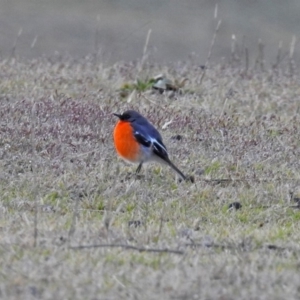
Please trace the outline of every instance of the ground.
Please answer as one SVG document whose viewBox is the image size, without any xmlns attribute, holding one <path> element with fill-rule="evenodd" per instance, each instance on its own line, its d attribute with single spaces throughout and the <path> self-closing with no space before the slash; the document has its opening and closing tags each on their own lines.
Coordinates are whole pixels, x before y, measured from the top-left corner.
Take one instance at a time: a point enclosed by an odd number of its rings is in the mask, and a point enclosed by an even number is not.
<svg viewBox="0 0 300 300">
<path fill-rule="evenodd" d="M 241 64 L 210 65 L 205 69 L 192 60 L 164 66 L 152 64 L 145 61 L 104 66 L 92 57 L 74 61 L 70 57 L 56 57 L 25 61 L 15 57 L 0 62 L 0 233 L 0 295 L 6 299 L 248 299 L 298 299 L 300 288 L 299 268 L 300 214 L 298 201 L 300 128 L 299 109 L 299 77 L 291 65 L 265 70 L 261 67 L 246 69 Z M 117 157 L 113 147 L 112 132 L 116 119 L 111 113 L 119 113 L 129 108 L 137 110 L 148 118 L 160 130 L 173 162 L 186 174 L 193 177 L 194 181 L 180 182 L 171 169 L 157 164 L 144 165 L 140 177 L 134 174 L 136 166 L 125 163 Z M 161 73 L 177 83 L 187 79 L 179 90 L 161 93 L 152 90 L 147 83 L 151 77 Z M 240 202 L 241 208 L 228 208 L 232 202 Z"/>
</svg>

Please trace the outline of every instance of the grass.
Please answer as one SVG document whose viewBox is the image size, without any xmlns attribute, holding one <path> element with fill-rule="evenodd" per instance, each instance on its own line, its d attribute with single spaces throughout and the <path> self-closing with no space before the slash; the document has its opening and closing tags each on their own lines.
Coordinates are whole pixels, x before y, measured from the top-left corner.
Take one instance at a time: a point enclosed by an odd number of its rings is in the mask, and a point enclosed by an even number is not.
<svg viewBox="0 0 300 300">
<path fill-rule="evenodd" d="M 188 79 L 184 87 L 194 93 L 158 93 L 140 84 L 138 93 L 127 102 L 119 94 L 120 82 L 131 82 L 136 76 L 138 64 L 119 63 L 109 67 L 94 64 L 91 57 L 74 62 L 67 57 L 56 60 L 38 59 L 25 62 L 19 59 L 2 60 L 0 64 L 0 207 L 0 279 L 0 295 L 7 299 L 51 299 L 55 298 L 92 299 L 280 299 L 297 299 L 299 286 L 300 214 L 290 196 L 291 191 L 297 193 L 299 182 L 299 134 L 300 122 L 298 117 L 299 95 L 298 75 L 289 76 L 284 69 L 275 71 L 244 70 L 240 66 L 220 65 L 209 67 L 202 80 L 202 71 L 188 61 L 181 63 L 181 68 L 172 65 L 164 66 L 164 73 L 171 78 Z M 187 174 L 195 176 L 195 182 L 178 182 L 172 170 L 155 164 L 144 167 L 139 178 L 134 176 L 135 166 L 128 165 L 117 158 L 112 141 L 112 131 L 116 121 L 112 114 L 129 108 L 136 109 L 149 118 L 160 129 L 173 162 Z M 150 78 L 162 72 L 160 66 L 145 63 L 140 78 Z M 240 202 L 243 208 L 228 210 L 229 203 Z M 37 229 L 36 242 L 34 237 L 35 225 Z"/>
</svg>

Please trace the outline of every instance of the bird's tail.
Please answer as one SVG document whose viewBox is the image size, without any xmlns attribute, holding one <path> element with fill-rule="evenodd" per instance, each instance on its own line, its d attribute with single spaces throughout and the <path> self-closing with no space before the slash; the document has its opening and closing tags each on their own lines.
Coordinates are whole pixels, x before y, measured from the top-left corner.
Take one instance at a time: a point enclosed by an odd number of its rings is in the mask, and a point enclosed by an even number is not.
<svg viewBox="0 0 300 300">
<path fill-rule="evenodd" d="M 184 180 L 187 180 L 187 178 L 174 164 L 168 159 L 166 160 L 165 160 L 168 165 L 175 171 L 177 172 L 180 177 Z"/>
</svg>

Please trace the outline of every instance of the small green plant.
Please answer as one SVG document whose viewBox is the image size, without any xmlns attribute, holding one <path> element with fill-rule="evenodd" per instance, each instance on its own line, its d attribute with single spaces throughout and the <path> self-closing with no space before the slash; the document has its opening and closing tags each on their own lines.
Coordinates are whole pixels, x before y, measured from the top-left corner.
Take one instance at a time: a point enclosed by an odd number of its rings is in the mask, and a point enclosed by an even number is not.
<svg viewBox="0 0 300 300">
<path fill-rule="evenodd" d="M 211 175 L 216 173 L 220 170 L 221 166 L 221 163 L 218 161 L 213 162 L 210 166 L 209 166 L 205 168 L 204 173 L 206 175 Z"/>
<path fill-rule="evenodd" d="M 138 80 L 134 83 L 124 83 L 119 90 L 120 94 L 121 97 L 125 97 L 131 92 L 134 90 L 138 92 L 143 92 L 152 88 L 153 84 L 156 81 L 153 79 L 148 79 L 144 80 L 136 79 Z"/>
</svg>

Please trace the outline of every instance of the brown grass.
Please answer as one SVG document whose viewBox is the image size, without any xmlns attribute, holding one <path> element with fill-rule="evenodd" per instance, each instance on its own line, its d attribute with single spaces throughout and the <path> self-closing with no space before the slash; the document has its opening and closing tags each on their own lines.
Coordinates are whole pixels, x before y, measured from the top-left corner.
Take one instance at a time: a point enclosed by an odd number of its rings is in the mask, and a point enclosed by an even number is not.
<svg viewBox="0 0 300 300">
<path fill-rule="evenodd" d="M 299 136 L 300 132 L 299 105 L 299 78 L 296 71 L 291 77 L 289 70 L 246 70 L 241 66 L 216 65 L 207 69 L 201 85 L 199 84 L 203 71 L 192 60 L 164 67 L 144 62 L 140 81 L 163 72 L 173 80 L 189 79 L 180 93 L 159 94 L 148 90 L 131 94 L 129 104 L 126 98 L 120 98 L 118 89 L 125 83 L 133 83 L 136 78 L 138 63 L 120 63 L 107 67 L 95 65 L 91 57 L 78 61 L 63 57 L 28 61 L 8 60 L 0 62 L 0 232 L 0 295 L 6 299 L 246 299 L 297 299 L 299 292 L 300 213 L 289 193 L 293 192 L 297 196 L 299 184 Z M 112 130 L 116 121 L 112 114 L 129 108 L 137 109 L 146 116 L 160 129 L 173 161 L 186 173 L 195 177 L 195 183 L 178 183 L 172 170 L 156 164 L 146 166 L 138 179 L 133 174 L 136 166 L 127 165 L 115 156 L 112 141 Z M 242 204 L 241 210 L 228 210 L 228 205 L 236 200 Z"/>
</svg>

